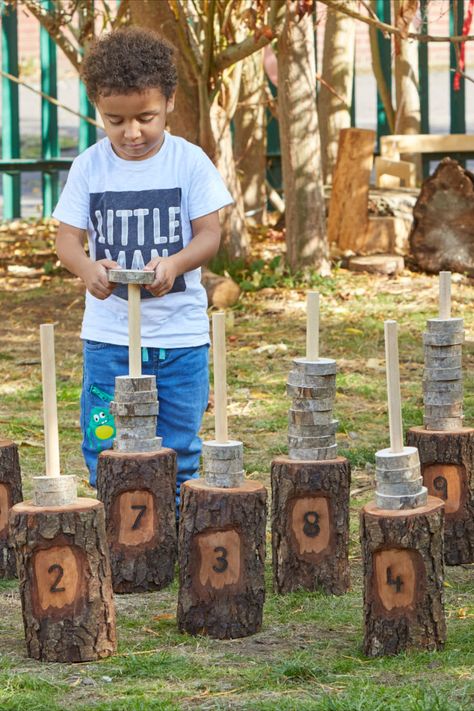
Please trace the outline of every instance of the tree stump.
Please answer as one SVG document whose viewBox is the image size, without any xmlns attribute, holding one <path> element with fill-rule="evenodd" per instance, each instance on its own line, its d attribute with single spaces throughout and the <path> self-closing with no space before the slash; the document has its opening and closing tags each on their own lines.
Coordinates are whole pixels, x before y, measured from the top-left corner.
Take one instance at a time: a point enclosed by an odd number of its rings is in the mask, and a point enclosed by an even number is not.
<svg viewBox="0 0 474 711">
<path fill-rule="evenodd" d="M 14 546 L 9 536 L 8 523 L 9 512 L 12 506 L 23 500 L 21 474 L 17 445 L 12 440 L 4 439 L 0 441 L 0 578 L 14 578 L 16 574 L 16 567 Z"/>
<path fill-rule="evenodd" d="M 116 649 L 115 609 L 113 599 L 111 575 L 106 540 L 104 506 L 94 499 L 80 498 L 74 504 L 60 507 L 37 507 L 30 501 L 17 504 L 10 510 L 10 529 L 16 552 L 25 634 L 28 656 L 42 661 L 71 662 L 93 661 L 111 655 Z"/>
<path fill-rule="evenodd" d="M 154 452 L 130 453 L 110 450 L 104 451 L 99 455 L 97 474 L 97 494 L 105 508 L 107 538 L 109 543 L 114 593 L 130 593 L 161 589 L 173 581 L 177 552 L 176 519 L 176 453 L 167 447 Z"/>
<path fill-rule="evenodd" d="M 418 448 L 424 484 L 431 495 L 442 499 L 445 504 L 445 518 L 444 543 L 445 563 L 449 565 L 460 565 L 474 562 L 474 428 L 463 428 L 453 431 L 435 431 L 427 430 L 422 427 L 412 427 L 407 434 L 407 442 Z"/>
<path fill-rule="evenodd" d="M 272 462 L 271 472 L 272 490 L 272 548 L 274 589 L 281 594 L 300 589 L 313 591 L 320 589 L 329 594 L 342 595 L 350 588 L 350 576 L 348 556 L 349 534 L 349 511 L 350 465 L 347 459 L 341 457 L 323 461 L 299 461 L 280 456 Z"/>
<path fill-rule="evenodd" d="M 411 649 L 439 650 L 444 646 L 446 634 L 443 587 L 444 576 L 443 561 L 443 540 L 444 504 L 438 499 L 429 496 L 427 505 L 416 508 L 392 511 L 377 508 L 373 502 L 363 508 L 361 514 L 361 539 L 364 573 L 364 653 L 368 656 L 392 655 Z"/>
<path fill-rule="evenodd" d="M 266 508 L 266 490 L 259 482 L 245 481 L 240 487 L 230 488 L 209 487 L 200 480 L 191 480 L 182 485 L 179 544 L 180 582 L 177 614 L 179 630 L 194 634 L 206 634 L 214 638 L 223 639 L 243 637 L 257 632 L 261 626 L 265 593 L 264 580 Z"/>
<path fill-rule="evenodd" d="M 413 211 L 414 219 L 413 225 L 409 238 L 411 253 L 420 267 L 427 272 L 435 273 L 444 270 L 466 273 L 470 276 L 474 276 L 474 241 L 472 237 L 474 230 L 474 175 L 449 157 L 441 161 L 433 175 L 424 181 L 417 201 Z"/>
</svg>

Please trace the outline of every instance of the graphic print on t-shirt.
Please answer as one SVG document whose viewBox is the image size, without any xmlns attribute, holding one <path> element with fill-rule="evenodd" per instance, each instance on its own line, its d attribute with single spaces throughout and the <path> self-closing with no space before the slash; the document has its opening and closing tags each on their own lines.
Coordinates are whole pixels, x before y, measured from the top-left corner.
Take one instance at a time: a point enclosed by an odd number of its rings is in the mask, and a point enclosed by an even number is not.
<svg viewBox="0 0 474 711">
<path fill-rule="evenodd" d="M 94 239 L 96 260 L 105 259 L 115 260 L 121 268 L 132 269 L 142 269 L 155 256 L 170 256 L 183 249 L 183 242 L 181 218 L 181 188 L 164 189 L 94 193 L 90 193 L 90 218 L 95 231 Z M 176 279 L 170 292 L 181 292 L 186 290 L 184 276 L 180 275 Z M 127 299 L 127 285 L 120 285 L 113 291 L 114 295 Z M 153 297 L 148 291 L 141 289 L 142 298 Z"/>
</svg>

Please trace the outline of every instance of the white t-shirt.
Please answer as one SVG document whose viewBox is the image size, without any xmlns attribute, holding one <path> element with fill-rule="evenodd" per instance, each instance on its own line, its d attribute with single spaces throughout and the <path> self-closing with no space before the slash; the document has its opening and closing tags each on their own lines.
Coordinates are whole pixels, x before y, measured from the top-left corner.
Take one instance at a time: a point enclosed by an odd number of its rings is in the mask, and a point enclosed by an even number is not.
<svg viewBox="0 0 474 711">
<path fill-rule="evenodd" d="M 115 154 L 108 138 L 103 139 L 77 157 L 72 164 L 67 181 L 53 215 L 59 221 L 87 231 L 90 257 L 95 260 L 106 258 L 116 260 L 122 268 L 141 269 L 155 256 L 170 256 L 187 246 L 192 238 L 191 221 L 231 204 L 233 200 L 215 167 L 202 149 L 184 139 L 165 132 L 165 139 L 159 152 L 150 158 L 140 161 L 123 160 Z M 142 288 L 141 311 L 142 346 L 174 348 L 202 345 L 209 342 L 209 326 L 206 293 L 200 282 L 201 270 L 196 269 L 176 278 L 172 291 L 158 299 Z M 81 338 L 120 345 L 128 345 L 128 320 L 127 287 L 120 284 L 109 298 L 100 301 L 87 291 Z"/>
</svg>

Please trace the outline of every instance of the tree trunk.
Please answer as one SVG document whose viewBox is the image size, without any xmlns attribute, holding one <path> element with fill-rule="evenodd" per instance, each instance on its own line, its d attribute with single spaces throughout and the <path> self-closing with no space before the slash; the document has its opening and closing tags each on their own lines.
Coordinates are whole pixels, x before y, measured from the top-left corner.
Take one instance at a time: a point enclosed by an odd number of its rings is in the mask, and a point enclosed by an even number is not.
<svg viewBox="0 0 474 711">
<path fill-rule="evenodd" d="M 130 593 L 161 589 L 173 581 L 177 553 L 175 497 L 176 487 L 176 453 L 166 447 L 156 452 L 138 453 L 127 453 L 110 450 L 104 451 L 99 456 L 97 474 L 97 498 L 104 503 L 114 591 L 118 593 Z"/>
<path fill-rule="evenodd" d="M 430 495 L 440 497 L 445 503 L 445 562 L 449 565 L 460 565 L 474 562 L 474 428 L 463 428 L 456 431 L 430 431 L 420 427 L 414 427 L 407 431 L 407 444 L 418 448 L 422 470 L 423 481 Z"/>
<path fill-rule="evenodd" d="M 264 575 L 266 511 L 266 489 L 258 482 L 246 481 L 241 487 L 227 489 L 208 486 L 199 480 L 190 480 L 181 487 L 182 499 L 180 517 L 179 548 L 180 578 L 177 615 L 179 630 L 194 634 L 206 634 L 214 638 L 223 639 L 243 637 L 258 632 L 261 626 L 265 594 Z"/>
<path fill-rule="evenodd" d="M 16 551 L 24 625 L 28 656 L 42 661 L 71 662 L 94 661 L 111 655 L 116 649 L 115 611 L 113 599 L 111 575 L 105 529 L 104 506 L 94 499 L 80 498 L 69 506 L 48 508 L 35 506 L 29 501 L 17 504 L 10 512 L 11 533 Z"/>
<path fill-rule="evenodd" d="M 255 224 L 265 224 L 266 212 L 266 150 L 267 146 L 266 135 L 266 110 L 265 77 L 263 65 L 263 49 L 247 57 L 243 62 L 241 85 L 239 100 L 239 105 L 234 116 L 234 154 L 243 195 L 244 205 L 248 220 Z"/>
<path fill-rule="evenodd" d="M 274 589 L 281 594 L 300 589 L 313 591 L 320 589 L 329 594 L 342 595 L 350 588 L 350 576 L 348 555 L 349 535 L 349 507 L 350 465 L 347 459 L 340 457 L 333 460 L 319 461 L 296 461 L 281 456 L 272 462 L 271 472 L 272 486 L 272 541 Z"/>
<path fill-rule="evenodd" d="M 352 101 L 352 89 L 354 69 L 355 23 L 354 19 L 342 13 L 328 9 L 324 39 L 322 80 L 318 96 L 318 112 L 321 140 L 321 152 L 324 183 L 332 183 L 332 176 L 337 157 L 339 134 L 340 129 L 351 127 L 351 117 L 350 112 Z"/>
<path fill-rule="evenodd" d="M 16 567 L 14 547 L 9 535 L 8 524 L 9 512 L 12 506 L 22 501 L 22 486 L 21 473 L 17 446 L 12 440 L 0 440 L 0 578 L 14 578 L 16 574 Z"/>
<path fill-rule="evenodd" d="M 286 229 L 287 262 L 292 271 L 304 266 L 310 266 L 322 273 L 327 273 L 329 269 L 324 196 L 323 191 L 319 130 L 316 103 L 316 87 L 313 24 L 311 14 L 298 19 L 298 3 L 294 0 L 287 0 L 285 21 L 278 43 L 278 106 L 284 194 L 286 209 L 285 217 Z"/>
<path fill-rule="evenodd" d="M 378 509 L 373 502 L 365 506 L 361 513 L 361 541 L 364 572 L 364 653 L 368 656 L 392 655 L 412 649 L 433 651 L 443 648 L 446 636 L 443 587 L 444 579 L 443 552 L 443 535 L 444 507 L 440 500 L 430 496 L 426 505 L 412 510 L 390 511 Z"/>
</svg>

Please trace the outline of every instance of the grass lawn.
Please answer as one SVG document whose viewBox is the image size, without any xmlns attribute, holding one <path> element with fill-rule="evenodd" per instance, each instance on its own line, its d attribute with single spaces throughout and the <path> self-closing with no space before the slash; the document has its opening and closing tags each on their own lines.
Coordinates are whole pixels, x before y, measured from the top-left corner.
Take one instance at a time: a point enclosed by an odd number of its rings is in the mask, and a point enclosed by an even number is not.
<svg viewBox="0 0 474 711">
<path fill-rule="evenodd" d="M 335 270 L 332 277 L 322 282 L 321 354 L 338 359 L 336 415 L 340 422 L 339 448 L 353 466 L 351 505 L 351 592 L 339 598 L 301 592 L 283 596 L 274 595 L 271 588 L 270 537 L 268 533 L 267 594 L 262 632 L 246 639 L 219 641 L 177 633 L 175 618 L 177 584 L 159 593 L 117 596 L 119 654 L 102 662 L 71 665 L 41 664 L 26 658 L 19 596 L 16 581 L 0 581 L 0 710 L 55 710 L 230 709 L 278 709 L 428 711 L 474 708 L 474 567 L 466 566 L 446 569 L 446 605 L 449 635 L 443 653 L 415 653 L 374 660 L 364 658 L 361 652 L 362 633 L 361 572 L 357 511 L 373 496 L 374 452 L 388 444 L 384 363 L 383 320 L 390 317 L 398 320 L 404 422 L 405 428 L 422 422 L 421 380 L 423 359 L 421 336 L 426 318 L 436 314 L 437 279 L 407 272 L 395 279 L 371 277 Z M 91 496 L 80 451 L 79 400 L 81 381 L 81 350 L 78 336 L 82 312 L 83 292 L 79 281 L 59 275 L 25 277 L 13 274 L 0 278 L 0 432 L 19 443 L 25 496 L 30 496 L 32 476 L 43 473 L 41 370 L 39 358 L 39 323 L 56 321 L 56 351 L 62 472 L 77 475 L 81 495 Z M 245 294 L 228 319 L 229 432 L 244 442 L 247 477 L 268 483 L 271 458 L 286 451 L 286 426 L 289 401 L 285 395 L 285 382 L 293 357 L 305 353 L 305 291 L 278 287 Z M 465 411 L 467 423 L 474 421 L 473 355 L 474 327 L 474 286 L 463 279 L 453 285 L 453 312 L 465 318 L 468 342 L 465 347 Z M 202 438 L 212 438 L 213 413 L 206 413 Z"/>
</svg>

